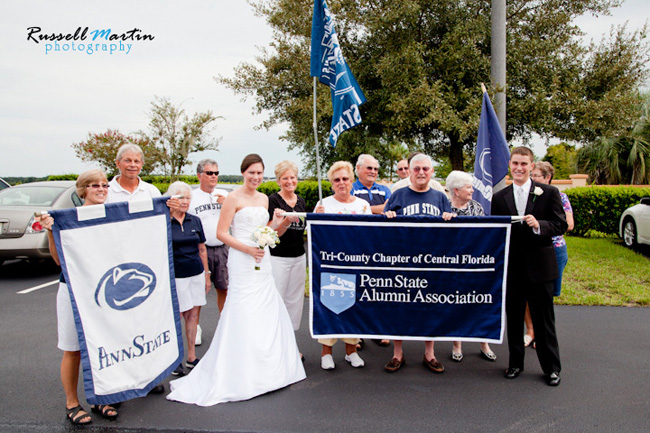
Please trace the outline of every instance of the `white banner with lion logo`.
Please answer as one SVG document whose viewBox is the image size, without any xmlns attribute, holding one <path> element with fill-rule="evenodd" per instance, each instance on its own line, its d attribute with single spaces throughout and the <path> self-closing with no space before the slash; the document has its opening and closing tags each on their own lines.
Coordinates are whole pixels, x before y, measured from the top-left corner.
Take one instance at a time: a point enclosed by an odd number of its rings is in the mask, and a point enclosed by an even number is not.
<svg viewBox="0 0 650 433">
<path fill-rule="evenodd" d="M 144 396 L 167 376 L 183 359 L 183 344 L 177 298 L 174 282 L 170 219 L 165 197 L 151 200 L 82 207 L 51 212 L 55 222 L 53 230 L 62 269 L 69 290 L 80 343 L 86 397 L 90 404 L 106 404 Z"/>
</svg>

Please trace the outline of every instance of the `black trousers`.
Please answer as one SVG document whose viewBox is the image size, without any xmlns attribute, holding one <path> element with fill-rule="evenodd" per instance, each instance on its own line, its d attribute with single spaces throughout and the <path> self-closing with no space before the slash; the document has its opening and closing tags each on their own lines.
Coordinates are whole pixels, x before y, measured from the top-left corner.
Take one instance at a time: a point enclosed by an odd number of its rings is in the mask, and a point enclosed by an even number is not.
<svg viewBox="0 0 650 433">
<path fill-rule="evenodd" d="M 524 319 L 526 303 L 528 303 L 532 319 L 535 337 L 537 355 L 543 371 L 546 375 L 561 369 L 558 340 L 555 325 L 555 319 L 553 303 L 553 281 L 538 283 L 533 283 L 520 276 L 508 279 L 506 299 L 507 330 L 509 354 L 509 367 L 523 369 L 525 349 L 523 340 L 524 334 Z"/>
</svg>

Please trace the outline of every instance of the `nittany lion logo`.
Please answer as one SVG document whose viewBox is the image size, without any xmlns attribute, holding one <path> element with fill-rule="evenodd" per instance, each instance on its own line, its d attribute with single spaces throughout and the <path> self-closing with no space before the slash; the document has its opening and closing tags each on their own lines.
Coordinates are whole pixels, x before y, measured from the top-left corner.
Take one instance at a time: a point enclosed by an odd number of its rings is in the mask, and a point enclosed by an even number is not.
<svg viewBox="0 0 650 433">
<path fill-rule="evenodd" d="M 490 185 L 492 185 L 491 162 L 491 152 L 488 148 L 484 148 L 479 157 L 479 166 L 483 175 L 484 180 Z"/>
<path fill-rule="evenodd" d="M 140 263 L 125 263 L 116 266 L 108 270 L 101 279 L 95 294 L 95 302 L 100 306 L 100 298 L 104 299 L 106 304 L 110 307 L 117 310 L 126 310 L 134 308 L 143 303 L 152 293 L 156 286 L 156 278 L 154 273 L 147 265 Z"/>
<path fill-rule="evenodd" d="M 348 309 L 354 305 L 356 300 L 356 275 L 352 274 L 330 273 L 321 273 L 321 288 L 320 299 L 322 304 L 331 311 L 338 314 Z"/>
</svg>

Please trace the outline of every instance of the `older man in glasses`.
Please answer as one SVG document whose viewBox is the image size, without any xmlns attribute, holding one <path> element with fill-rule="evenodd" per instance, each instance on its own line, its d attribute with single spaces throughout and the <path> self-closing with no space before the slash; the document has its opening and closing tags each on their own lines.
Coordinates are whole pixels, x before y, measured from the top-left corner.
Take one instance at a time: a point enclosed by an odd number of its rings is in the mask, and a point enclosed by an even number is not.
<svg viewBox="0 0 650 433">
<path fill-rule="evenodd" d="M 200 184 L 198 189 L 193 190 L 188 213 L 198 216 L 201 220 L 206 238 L 209 271 L 214 285 L 217 291 L 217 304 L 221 313 L 226 300 L 228 285 L 228 273 L 227 269 L 228 253 L 228 247 L 216 238 L 216 229 L 222 205 L 229 192 L 222 189 L 217 189 L 219 171 L 217 162 L 211 159 L 203 159 L 197 165 L 197 176 Z"/>
<path fill-rule="evenodd" d="M 385 208 L 385 213 L 388 218 L 393 218 L 397 215 L 422 215 L 439 216 L 447 221 L 456 215 L 452 213 L 450 202 L 445 194 L 432 188 L 430 182 L 433 171 L 433 163 L 429 155 L 419 154 L 413 157 L 410 162 L 410 185 L 406 188 L 402 188 L 396 191 L 387 202 Z M 424 366 L 433 373 L 444 373 L 444 366 L 435 358 L 433 341 L 425 341 L 425 351 L 423 361 Z M 405 363 L 401 340 L 395 340 L 393 356 L 390 362 L 385 365 L 385 371 L 392 373 L 398 371 Z"/>
<path fill-rule="evenodd" d="M 405 159 L 401 159 L 403 160 L 398 161 L 397 165 L 397 169 L 396 169 L 399 179 L 403 179 L 408 178 L 410 174 L 408 161 Z"/>
<path fill-rule="evenodd" d="M 366 154 L 361 154 L 358 158 L 355 169 L 355 173 L 358 178 L 352 185 L 351 195 L 367 201 L 370 205 L 373 214 L 382 214 L 385 202 L 390 198 L 391 193 L 389 188 L 384 185 L 379 184 L 375 182 L 378 176 L 379 164 L 377 160 L 372 155 Z"/>
<path fill-rule="evenodd" d="M 390 189 L 393 194 L 399 189 L 406 187 L 411 186 L 410 169 L 407 170 L 408 175 L 405 177 L 400 176 L 400 180 L 396 182 L 392 185 Z M 432 177 L 435 172 L 435 168 L 431 174 L 429 182 L 430 187 L 441 192 L 446 193 L 444 187 L 437 181 Z M 421 152 L 412 152 L 409 156 L 407 160 L 407 168 L 412 160 L 416 155 L 422 154 Z M 399 164 L 398 169 L 399 171 Z"/>
</svg>

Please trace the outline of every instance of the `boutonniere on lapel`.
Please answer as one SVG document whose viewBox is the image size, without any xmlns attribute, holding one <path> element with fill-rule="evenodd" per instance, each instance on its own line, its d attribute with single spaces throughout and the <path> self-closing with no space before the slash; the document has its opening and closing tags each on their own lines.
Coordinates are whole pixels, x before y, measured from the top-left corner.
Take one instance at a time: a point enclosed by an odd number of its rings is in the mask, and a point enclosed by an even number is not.
<svg viewBox="0 0 650 433">
<path fill-rule="evenodd" d="M 532 193 L 534 195 L 533 200 L 534 203 L 537 197 L 542 195 L 544 191 L 543 190 L 543 189 L 537 186 L 536 185 Z"/>
</svg>

